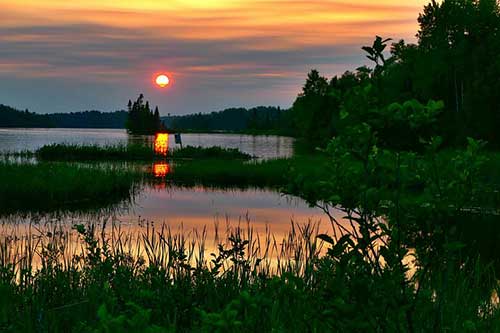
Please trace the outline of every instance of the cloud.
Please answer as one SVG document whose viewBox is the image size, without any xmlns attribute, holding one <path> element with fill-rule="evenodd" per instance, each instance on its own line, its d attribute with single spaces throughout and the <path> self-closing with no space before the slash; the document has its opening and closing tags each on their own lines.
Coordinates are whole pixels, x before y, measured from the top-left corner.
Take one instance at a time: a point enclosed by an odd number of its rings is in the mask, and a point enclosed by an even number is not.
<svg viewBox="0 0 500 333">
<path fill-rule="evenodd" d="M 65 98 L 47 101 L 37 90 L 28 92 L 18 87 L 22 83 L 43 82 L 45 94 L 56 89 L 66 90 L 64 82 L 70 82 L 67 87 L 75 85 L 101 87 L 83 95 L 96 101 L 106 101 L 95 107 L 107 110 L 119 107 L 123 101 L 112 101 L 98 94 L 123 98 L 145 90 L 157 99 L 156 104 L 165 105 L 161 112 L 184 113 L 240 104 L 247 105 L 267 103 L 290 106 L 308 70 L 318 68 L 326 75 L 330 76 L 360 65 L 364 60 L 360 47 L 371 42 L 375 34 L 396 38 L 412 39 L 416 31 L 416 19 L 421 4 L 420 0 L 408 1 L 406 5 L 395 4 L 391 1 L 381 0 L 376 4 L 366 1 L 349 2 L 323 0 L 303 1 L 209 1 L 202 2 L 191 0 L 159 1 L 148 0 L 142 1 L 69 1 L 49 0 L 44 2 L 29 0 L 14 0 L 1 5 L 0 26 L 0 102 L 18 105 L 20 100 L 28 103 L 31 109 L 46 112 L 55 108 L 63 112 L 85 107 L 87 101 L 74 94 L 65 94 L 75 99 Z M 166 71 L 173 77 L 174 83 L 168 91 L 157 92 L 151 84 L 151 76 L 158 71 Z"/>
</svg>

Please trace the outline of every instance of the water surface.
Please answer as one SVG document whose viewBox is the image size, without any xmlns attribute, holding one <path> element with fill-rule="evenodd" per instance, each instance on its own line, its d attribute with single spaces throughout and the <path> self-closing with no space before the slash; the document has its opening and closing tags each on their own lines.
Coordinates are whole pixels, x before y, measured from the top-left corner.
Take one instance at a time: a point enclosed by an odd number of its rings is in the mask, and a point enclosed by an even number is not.
<svg viewBox="0 0 500 333">
<path fill-rule="evenodd" d="M 7 216 L 0 219 L 0 239 L 14 235 L 18 237 L 51 223 L 61 224 L 66 231 L 71 230 L 71 226 L 82 223 L 101 223 L 109 217 L 129 234 L 138 238 L 146 224 L 162 225 L 177 231 L 185 230 L 187 234 L 205 233 L 206 239 L 216 240 L 218 231 L 227 230 L 228 226 L 245 226 L 260 236 L 271 235 L 277 239 L 285 237 L 290 231 L 291 223 L 302 224 L 310 222 L 317 223 L 328 233 L 329 224 L 320 209 L 310 208 L 304 200 L 296 197 L 281 195 L 278 190 L 266 189 L 218 189 L 199 187 L 180 187 L 161 182 L 144 186 L 131 202 L 127 202 L 119 209 L 97 211 L 89 214 L 62 212 L 56 214 Z M 110 129 L 0 129 L 0 151 L 12 151 L 35 150 L 44 145 L 56 143 L 110 145 L 142 142 L 152 146 L 158 143 L 153 136 L 129 136 L 124 130 Z M 182 134 L 183 144 L 203 147 L 216 146 L 237 149 L 260 158 L 290 157 L 293 153 L 293 139 L 279 136 L 256 136 L 232 134 Z M 160 160 L 146 167 L 161 180 L 171 171 L 169 163 Z M 168 150 L 177 147 L 172 134 L 164 142 L 168 142 Z"/>
<path fill-rule="evenodd" d="M 76 144 L 87 145 L 91 144 L 104 145 L 111 145 L 124 144 L 138 142 L 144 142 L 152 144 L 154 136 L 129 136 L 124 129 L 63 129 L 59 128 L 53 129 L 24 129 L 18 128 L 10 129 L 0 128 L 0 152 L 13 152 L 27 150 L 33 151 L 47 144 L 60 143 Z M 260 158 L 290 157 L 293 153 L 293 138 L 277 136 L 258 136 L 234 134 L 182 134 L 183 146 L 189 145 L 206 147 L 217 146 L 228 148 L 236 148 L 244 152 Z M 173 135 L 170 135 L 169 142 L 170 149 L 177 147 Z"/>
<path fill-rule="evenodd" d="M 272 190 L 260 189 L 209 189 L 201 187 L 188 188 L 174 187 L 149 188 L 138 195 L 128 211 L 121 213 L 119 219 L 124 222 L 132 224 L 139 219 L 164 223 L 174 227 L 182 224 L 186 229 L 193 229 L 205 226 L 211 230 L 215 223 L 231 223 L 236 224 L 249 221 L 256 231 L 264 231 L 268 224 L 274 233 L 284 234 L 289 230 L 291 222 L 304 223 L 310 221 L 319 223 L 325 218 L 322 212 L 316 208 L 310 208 L 305 201 L 297 197 L 284 195 Z"/>
</svg>

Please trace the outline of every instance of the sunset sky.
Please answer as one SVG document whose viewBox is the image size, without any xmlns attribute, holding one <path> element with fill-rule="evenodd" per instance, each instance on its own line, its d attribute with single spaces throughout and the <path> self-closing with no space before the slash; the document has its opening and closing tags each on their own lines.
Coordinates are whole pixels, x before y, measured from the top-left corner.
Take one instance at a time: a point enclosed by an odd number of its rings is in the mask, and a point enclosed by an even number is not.
<svg viewBox="0 0 500 333">
<path fill-rule="evenodd" d="M 298 93 L 309 69 L 316 68 L 329 77 L 366 63 L 360 47 L 371 43 L 375 34 L 414 42 L 417 29 L 416 18 L 427 0 L 362 0 L 340 1 L 318 0 L 301 1 L 285 0 L 272 1 L 222 0 L 141 0 L 98 0 L 0 0 L 0 103 L 41 113 L 77 111 L 91 109 L 110 111 L 125 108 L 127 101 L 142 92 L 155 105 L 159 105 L 162 115 L 212 111 L 234 106 L 277 105 L 288 108 Z M 160 89 L 153 84 L 154 73 L 167 72 L 173 82 L 168 88 Z"/>
</svg>

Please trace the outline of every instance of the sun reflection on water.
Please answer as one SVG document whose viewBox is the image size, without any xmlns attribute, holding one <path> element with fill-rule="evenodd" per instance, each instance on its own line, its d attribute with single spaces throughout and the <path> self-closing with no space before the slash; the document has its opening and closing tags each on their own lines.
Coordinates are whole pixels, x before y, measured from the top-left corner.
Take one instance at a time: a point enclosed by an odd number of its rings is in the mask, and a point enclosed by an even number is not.
<svg viewBox="0 0 500 333">
<path fill-rule="evenodd" d="M 153 165 L 153 173 L 155 177 L 162 178 L 166 176 L 170 171 L 170 167 L 168 163 L 163 161 L 159 161 L 161 162 L 155 162 Z"/>
<path fill-rule="evenodd" d="M 167 133 L 157 133 L 155 136 L 154 146 L 154 150 L 156 154 L 162 155 L 166 156 L 168 151 L 169 139 L 169 137 Z"/>
</svg>

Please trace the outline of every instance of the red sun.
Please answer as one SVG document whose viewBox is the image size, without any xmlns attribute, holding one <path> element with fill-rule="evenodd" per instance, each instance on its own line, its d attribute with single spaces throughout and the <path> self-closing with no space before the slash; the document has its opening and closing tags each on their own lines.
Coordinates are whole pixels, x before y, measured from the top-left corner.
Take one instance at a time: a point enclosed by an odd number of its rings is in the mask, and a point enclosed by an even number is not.
<svg viewBox="0 0 500 333">
<path fill-rule="evenodd" d="M 170 81 L 167 75 L 163 74 L 161 74 L 156 77 L 155 82 L 158 86 L 162 88 L 166 87 L 169 83 Z"/>
</svg>

